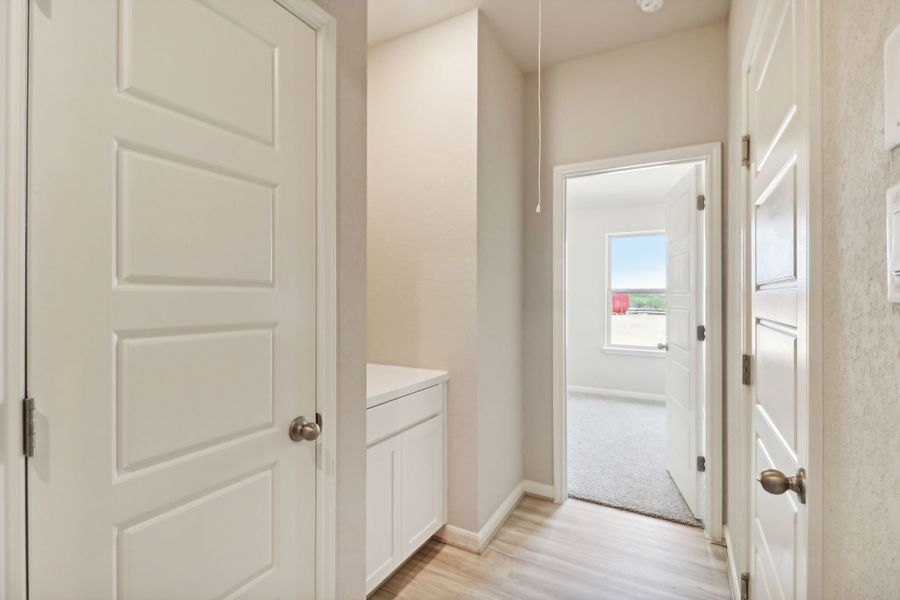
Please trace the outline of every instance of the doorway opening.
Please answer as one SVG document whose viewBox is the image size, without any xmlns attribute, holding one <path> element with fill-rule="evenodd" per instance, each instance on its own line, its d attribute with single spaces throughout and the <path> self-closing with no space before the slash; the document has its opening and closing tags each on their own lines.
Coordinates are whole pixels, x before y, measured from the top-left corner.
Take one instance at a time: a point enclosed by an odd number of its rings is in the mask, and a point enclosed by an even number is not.
<svg viewBox="0 0 900 600">
<path fill-rule="evenodd" d="M 555 172 L 554 249 L 555 496 L 558 503 L 572 497 L 706 529 L 708 537 L 719 540 L 721 495 L 721 365 L 711 359 L 720 355 L 719 198 L 718 144 L 556 168 Z"/>
</svg>

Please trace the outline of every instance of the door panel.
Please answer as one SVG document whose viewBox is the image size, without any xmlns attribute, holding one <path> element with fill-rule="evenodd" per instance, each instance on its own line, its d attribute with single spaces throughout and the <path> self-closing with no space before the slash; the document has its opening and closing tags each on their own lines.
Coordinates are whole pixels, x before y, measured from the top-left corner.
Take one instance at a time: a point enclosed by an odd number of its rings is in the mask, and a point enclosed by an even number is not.
<svg viewBox="0 0 900 600">
<path fill-rule="evenodd" d="M 443 522 L 444 482 L 444 465 L 443 416 L 438 416 L 416 426 L 403 434 L 402 520 L 402 542 L 404 554 L 415 550 L 431 537 Z"/>
<path fill-rule="evenodd" d="M 398 435 L 373 445 L 367 448 L 366 546 L 366 592 L 370 592 L 399 565 L 402 552 L 401 526 L 400 522 L 402 510 L 401 498 L 402 494 L 402 436 Z"/>
<path fill-rule="evenodd" d="M 807 215 L 808 199 L 808 151 L 803 137 L 807 115 L 800 110 L 799 92 L 804 78 L 800 68 L 804 37 L 805 3 L 797 0 L 767 0 L 747 75 L 748 81 L 749 131 L 752 143 L 749 185 L 750 190 L 751 320 L 750 332 L 754 362 L 752 386 L 752 474 L 773 468 L 793 477 L 806 462 L 808 388 L 806 384 L 808 334 L 806 300 L 808 269 Z M 806 510 L 794 492 L 773 496 L 753 480 L 751 498 L 751 597 L 805 599 Z"/>
<path fill-rule="evenodd" d="M 697 253 L 697 221 L 696 216 L 697 176 L 692 168 L 667 194 L 664 200 L 666 208 L 667 262 L 667 304 L 666 404 L 667 420 L 667 463 L 669 472 L 694 515 L 700 515 L 700 481 L 695 466 L 699 417 L 699 381 L 697 372 L 698 354 L 696 335 L 697 317 L 697 299 L 701 283 L 696 265 Z"/>
<path fill-rule="evenodd" d="M 118 217 L 119 279 L 129 283 L 178 283 L 196 285 L 233 285 L 270 287 L 273 283 L 273 224 L 275 209 L 275 188 L 188 164 L 183 160 L 172 160 L 127 148 L 119 147 Z M 197 228 L 197 222 L 205 222 L 205 227 Z"/>
<path fill-rule="evenodd" d="M 119 595 L 124 598 L 214 598 L 224 589 L 229 590 L 273 568 L 273 516 L 274 475 L 271 470 L 266 470 L 164 512 L 122 527 L 119 532 Z"/>
<path fill-rule="evenodd" d="M 28 468 L 29 564 L 31 598 L 128 598 L 309 597 L 315 580 L 315 443 L 291 443 L 286 430 L 292 418 L 315 413 L 316 171 L 316 32 L 271 0 L 99 0 L 87 3 L 35 2 L 31 4 L 29 129 L 28 384 L 38 406 L 38 446 Z"/>
<path fill-rule="evenodd" d="M 119 337 L 117 345 L 117 416 L 118 466 L 121 471 L 133 471 L 149 464 L 183 456 L 229 438 L 236 438 L 273 426 L 273 392 L 272 385 L 274 332 L 270 329 L 244 331 L 149 337 Z M 222 366 L 240 364 L 240 369 L 223 371 Z"/>
<path fill-rule="evenodd" d="M 275 138 L 276 61 L 280 44 L 265 31 L 247 27 L 247 22 L 216 3 L 209 4 L 197 1 L 122 0 L 121 22 L 122 60 L 120 68 L 120 90 L 171 110 L 271 145 Z"/>
</svg>

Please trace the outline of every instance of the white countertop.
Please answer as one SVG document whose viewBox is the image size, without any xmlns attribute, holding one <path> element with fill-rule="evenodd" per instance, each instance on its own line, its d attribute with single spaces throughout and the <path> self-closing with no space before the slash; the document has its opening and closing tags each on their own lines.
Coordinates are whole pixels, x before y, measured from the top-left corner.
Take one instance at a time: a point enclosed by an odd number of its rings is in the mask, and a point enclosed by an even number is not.
<svg viewBox="0 0 900 600">
<path fill-rule="evenodd" d="M 449 377 L 447 371 L 421 369 L 408 367 L 374 364 L 369 363 L 367 367 L 367 409 L 389 401 L 433 386 L 448 381 Z"/>
</svg>

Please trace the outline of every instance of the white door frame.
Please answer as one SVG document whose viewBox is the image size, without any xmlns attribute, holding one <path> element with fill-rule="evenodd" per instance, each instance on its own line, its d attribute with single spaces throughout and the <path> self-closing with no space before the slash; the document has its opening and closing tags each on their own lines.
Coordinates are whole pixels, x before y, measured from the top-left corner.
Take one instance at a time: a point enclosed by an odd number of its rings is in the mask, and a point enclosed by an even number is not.
<svg viewBox="0 0 900 600">
<path fill-rule="evenodd" d="M 811 200 L 807 209 L 809 221 L 808 292 L 808 412 L 809 440 L 806 490 L 807 530 L 807 598 L 822 597 L 824 545 L 823 430 L 824 423 L 823 390 L 823 339 L 824 331 L 822 287 L 823 283 L 822 186 L 822 125 L 821 0 L 804 0 L 807 4 L 805 60 L 809 83 L 805 96 L 808 114 L 807 149 L 809 153 L 809 191 Z M 728 313 L 732 330 L 741 333 L 737 344 L 741 353 L 726 354 L 727 394 L 739 408 L 738 473 L 727 473 L 727 487 L 736 491 L 739 505 L 724 529 L 732 591 L 736 598 L 740 596 L 740 574 L 750 571 L 751 521 L 750 507 L 756 476 L 752 472 L 751 438 L 752 398 L 750 388 L 741 384 L 742 354 L 751 355 L 751 293 L 750 186 L 747 168 L 741 167 L 729 185 L 729 196 L 738 200 L 729 205 L 729 223 L 737 223 L 735 246 L 739 248 L 739 256 L 728 262 L 728 270 L 739 274 L 740 292 L 738 296 L 739 310 Z M 749 92 L 746 75 L 749 70 L 755 44 L 770 0 L 757 2 L 743 52 L 737 98 L 741 133 L 749 131 Z M 728 158 L 740 165 L 740 155 Z M 742 549 L 736 560 L 734 544 Z"/>
<path fill-rule="evenodd" d="M 704 212 L 705 250 L 705 309 L 699 320 L 706 325 L 704 397 L 706 420 L 705 430 L 707 507 L 705 518 L 705 533 L 709 540 L 722 541 L 723 463 L 723 431 L 722 356 L 724 325 L 722 317 L 721 218 L 722 179 L 721 143 L 705 144 L 554 167 L 553 178 L 553 442 L 553 485 L 555 502 L 562 503 L 567 497 L 566 396 L 566 222 L 565 182 L 567 178 L 658 165 L 691 162 L 705 162 L 706 208 Z"/>
<path fill-rule="evenodd" d="M 2 394 L 0 401 L 0 503 L 0 598 L 27 598 L 25 460 L 22 451 L 22 401 L 26 394 L 25 367 L 26 246 L 25 233 L 26 199 L 28 32 L 28 0 L 6 0 L 0 10 L 0 79 L 5 83 L 5 94 L 0 94 L 0 214 L 4 222 L 0 230 L 0 264 L 3 288 L 0 297 L 0 375 Z M 316 447 L 316 570 L 315 593 L 318 600 L 327 600 L 335 596 L 336 568 L 337 355 L 336 350 L 337 283 L 336 262 L 337 224 L 337 139 L 336 116 L 337 104 L 336 47 L 337 22 L 311 0 L 274 0 L 316 31 L 317 55 L 317 248 L 316 411 L 322 415 L 324 426 Z"/>
</svg>

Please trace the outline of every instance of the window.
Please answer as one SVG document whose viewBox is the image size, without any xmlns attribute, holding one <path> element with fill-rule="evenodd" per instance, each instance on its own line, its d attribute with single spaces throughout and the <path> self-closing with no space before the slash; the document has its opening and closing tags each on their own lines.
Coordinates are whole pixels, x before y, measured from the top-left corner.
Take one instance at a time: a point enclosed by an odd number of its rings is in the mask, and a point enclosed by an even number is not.
<svg viewBox="0 0 900 600">
<path fill-rule="evenodd" d="M 657 344 L 666 343 L 666 236 L 664 232 L 648 232 L 644 233 L 612 234 L 608 236 L 608 286 L 607 303 L 608 309 L 607 346 L 616 348 L 647 349 L 657 350 Z"/>
</svg>

